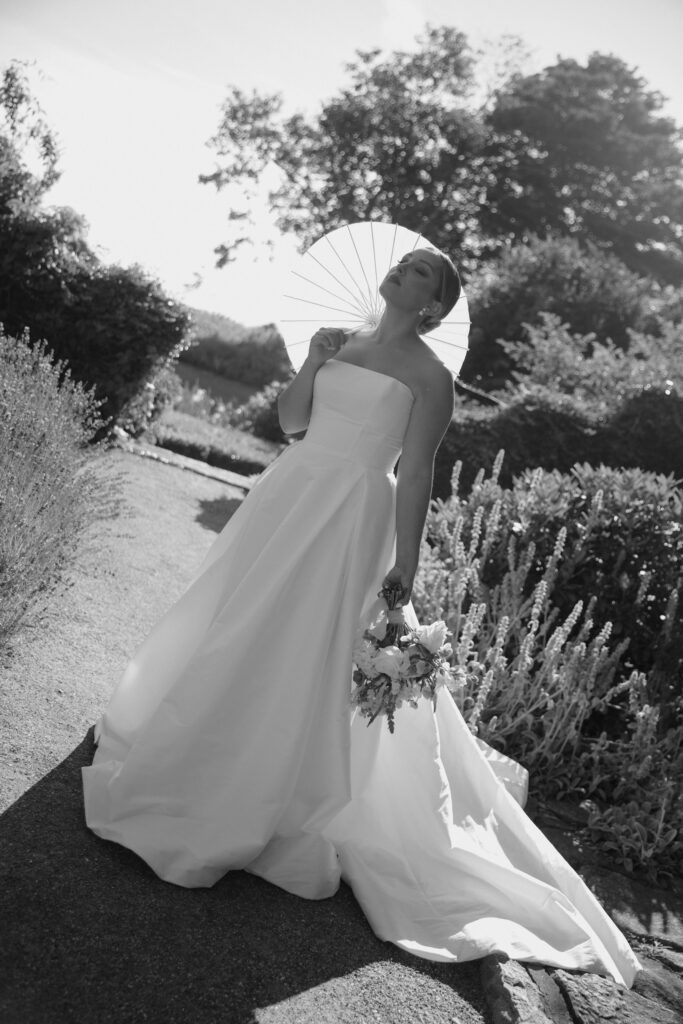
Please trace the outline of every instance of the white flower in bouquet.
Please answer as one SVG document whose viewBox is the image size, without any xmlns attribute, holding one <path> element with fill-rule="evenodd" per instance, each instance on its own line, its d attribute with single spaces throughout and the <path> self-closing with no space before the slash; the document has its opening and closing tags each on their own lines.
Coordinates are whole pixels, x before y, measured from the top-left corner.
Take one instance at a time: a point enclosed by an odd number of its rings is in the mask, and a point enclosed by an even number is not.
<svg viewBox="0 0 683 1024">
<path fill-rule="evenodd" d="M 375 675 L 375 659 L 377 652 L 377 648 L 370 640 L 361 638 L 356 641 L 353 652 L 353 659 L 356 665 L 364 675 L 369 676 Z"/>
<path fill-rule="evenodd" d="M 389 588 L 385 588 L 377 595 L 385 598 L 388 612 L 383 612 L 356 637 L 353 654 L 355 666 L 353 674 L 354 688 L 350 701 L 368 721 L 368 726 L 380 715 L 386 716 L 389 732 L 394 733 L 394 712 L 405 704 L 417 709 L 419 699 L 430 699 L 436 709 L 437 690 L 452 683 L 451 670 L 447 660 L 452 653 L 451 645 L 445 642 L 449 631 L 443 620 L 414 628 L 408 627 L 397 605 L 397 595 Z"/>
<path fill-rule="evenodd" d="M 393 680 L 397 680 L 404 674 L 408 667 L 409 660 L 405 654 L 396 646 L 392 645 L 379 649 L 374 658 L 374 668 L 377 673 L 383 673 L 389 676 Z"/>
<path fill-rule="evenodd" d="M 438 652 L 444 644 L 448 631 L 446 624 L 443 620 L 438 620 L 433 623 L 425 625 L 418 626 L 413 632 L 416 637 L 417 641 L 434 654 Z"/>
</svg>

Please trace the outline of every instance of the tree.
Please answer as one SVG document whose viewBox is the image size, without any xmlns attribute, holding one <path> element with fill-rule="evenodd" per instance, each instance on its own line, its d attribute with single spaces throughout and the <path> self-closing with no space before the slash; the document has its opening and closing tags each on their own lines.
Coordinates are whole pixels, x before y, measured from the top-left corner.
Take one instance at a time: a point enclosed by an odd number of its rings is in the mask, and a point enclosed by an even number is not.
<svg viewBox="0 0 683 1024">
<path fill-rule="evenodd" d="M 70 208 L 45 208 L 40 201 L 58 177 L 56 141 L 29 89 L 24 69 L 15 62 L 1 74 L 0 85 L 0 324 L 19 338 L 27 328 L 32 342 L 45 341 L 55 358 L 66 361 L 74 379 L 95 387 L 96 398 L 103 400 L 102 415 L 115 419 L 122 416 L 129 430 L 139 433 L 162 408 L 166 393 L 167 369 L 187 345 L 188 311 L 169 299 L 158 282 L 148 277 L 139 267 L 104 266 L 88 245 L 85 219 Z"/>
<path fill-rule="evenodd" d="M 210 142 L 222 161 L 216 171 L 199 179 L 220 189 L 231 185 L 247 191 L 271 164 L 281 172 L 281 184 L 270 191 L 269 200 L 279 230 L 298 234 L 303 249 L 323 233 L 347 222 L 374 219 L 391 220 L 421 232 L 454 255 L 464 269 L 478 256 L 478 214 L 487 174 L 482 150 L 488 138 L 480 114 L 467 105 L 474 87 L 473 58 L 465 36 L 451 27 L 428 28 L 415 53 L 395 52 L 384 58 L 379 50 L 357 53 L 357 60 L 347 65 L 351 84 L 324 105 L 318 117 L 308 120 L 298 113 L 284 119 L 279 95 L 264 96 L 231 88 L 223 107 L 218 132 Z M 244 237 L 218 250 L 219 265 L 230 260 Z M 246 221 L 248 214 L 235 208 L 230 214 L 234 221 Z"/>
<path fill-rule="evenodd" d="M 31 93 L 25 62 L 13 61 L 3 70 L 0 80 L 0 212 L 9 212 L 10 204 L 34 205 L 53 186 L 60 176 L 57 166 L 58 158 L 58 143 L 55 135 L 46 123 L 42 109 Z"/>
<path fill-rule="evenodd" d="M 575 334 L 593 334 L 598 345 L 609 340 L 621 349 L 629 348 L 629 328 L 636 330 L 652 325 L 648 315 L 652 293 L 651 282 L 634 274 L 617 257 L 602 251 L 590 240 L 582 244 L 576 238 L 531 236 L 528 242 L 507 247 L 493 260 L 474 274 L 468 285 L 468 299 L 472 323 L 469 351 L 462 369 L 462 378 L 488 390 L 502 388 L 510 378 L 514 360 L 498 341 L 525 341 L 527 334 L 524 325 L 538 325 L 543 312 L 556 313 Z"/>
<path fill-rule="evenodd" d="M 278 168 L 281 182 L 267 196 L 279 230 L 298 234 L 302 250 L 323 233 L 350 221 L 372 219 L 393 220 L 420 231 L 455 257 L 466 281 L 475 268 L 512 243 L 557 234 L 593 242 L 638 272 L 675 285 L 683 279 L 683 199 L 681 133 L 672 120 L 656 116 L 663 99 L 617 57 L 593 53 L 586 66 L 565 59 L 535 75 L 520 74 L 521 44 L 514 36 L 505 39 L 503 59 L 497 58 L 497 87 L 477 102 L 477 61 L 463 34 L 449 27 L 427 28 L 415 52 L 361 52 L 347 67 L 351 83 L 323 106 L 317 117 L 282 116 L 282 97 L 230 90 L 212 144 L 220 159 L 216 171 L 199 179 L 247 196 L 269 168 Z M 216 251 L 222 266 L 248 238 L 249 211 L 235 207 L 229 215 L 242 234 Z"/>
<path fill-rule="evenodd" d="M 481 227 L 496 242 L 527 241 L 532 234 L 560 233 L 583 240 L 590 239 L 634 270 L 665 283 L 680 284 L 683 280 L 683 133 L 670 118 L 656 116 L 664 101 L 660 93 L 645 90 L 646 82 L 616 56 L 592 53 L 585 67 L 570 58 L 531 76 L 514 75 L 500 91 L 487 119 L 493 134 L 486 150 L 492 174 L 481 211 Z"/>
</svg>

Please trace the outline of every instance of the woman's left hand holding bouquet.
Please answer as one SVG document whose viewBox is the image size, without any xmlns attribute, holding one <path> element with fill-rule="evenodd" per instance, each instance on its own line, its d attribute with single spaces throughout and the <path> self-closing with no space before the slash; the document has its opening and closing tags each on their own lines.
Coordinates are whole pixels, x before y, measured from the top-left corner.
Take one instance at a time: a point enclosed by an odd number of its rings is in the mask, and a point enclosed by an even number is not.
<svg viewBox="0 0 683 1024">
<path fill-rule="evenodd" d="M 417 569 L 417 565 L 412 571 L 397 563 L 391 568 L 382 581 L 382 588 L 387 590 L 396 591 L 396 595 L 395 607 L 406 605 L 410 600 L 411 594 Z"/>
</svg>

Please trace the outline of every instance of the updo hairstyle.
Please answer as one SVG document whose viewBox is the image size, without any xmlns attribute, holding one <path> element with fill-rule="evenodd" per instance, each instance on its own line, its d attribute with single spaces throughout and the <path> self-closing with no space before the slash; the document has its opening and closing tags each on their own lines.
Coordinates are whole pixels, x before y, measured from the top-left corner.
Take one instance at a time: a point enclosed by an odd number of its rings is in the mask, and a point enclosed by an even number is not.
<svg viewBox="0 0 683 1024">
<path fill-rule="evenodd" d="M 440 314 L 428 314 L 422 318 L 417 327 L 418 334 L 425 334 L 437 328 L 456 304 L 461 294 L 461 281 L 455 265 L 451 259 L 443 252 L 437 249 L 429 249 L 439 256 L 441 263 L 441 278 L 436 297 L 443 308 Z"/>
</svg>

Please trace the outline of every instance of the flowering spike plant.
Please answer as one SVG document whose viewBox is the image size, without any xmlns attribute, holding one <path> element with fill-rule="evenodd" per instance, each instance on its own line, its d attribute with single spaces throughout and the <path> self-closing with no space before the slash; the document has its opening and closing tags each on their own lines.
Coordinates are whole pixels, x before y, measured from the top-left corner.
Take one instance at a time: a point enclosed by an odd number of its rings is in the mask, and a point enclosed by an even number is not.
<svg viewBox="0 0 683 1024">
<path fill-rule="evenodd" d="M 351 698 L 352 705 L 357 706 L 362 716 L 369 719 L 368 726 L 380 715 L 386 716 L 389 730 L 393 735 L 395 725 L 395 711 L 405 703 L 416 709 L 418 697 L 430 698 L 436 708 L 437 692 L 442 686 L 454 686 L 448 659 L 452 654 L 451 645 L 445 641 L 449 631 L 442 620 L 412 628 L 407 628 L 401 609 L 396 606 L 401 590 L 399 585 L 383 589 L 377 594 L 386 600 L 388 608 L 386 627 L 380 626 L 378 631 L 367 629 L 358 637 L 353 650 L 354 673 L 353 678 L 355 685 Z"/>
</svg>

